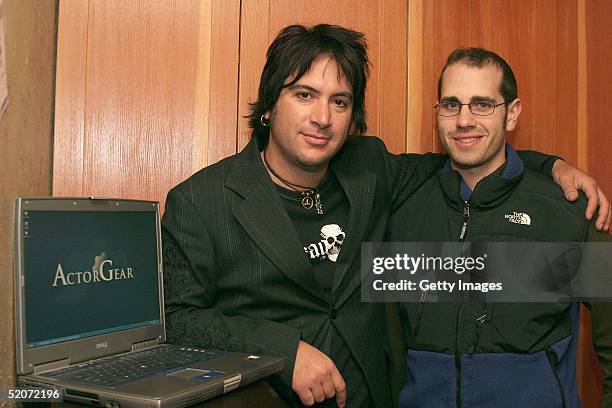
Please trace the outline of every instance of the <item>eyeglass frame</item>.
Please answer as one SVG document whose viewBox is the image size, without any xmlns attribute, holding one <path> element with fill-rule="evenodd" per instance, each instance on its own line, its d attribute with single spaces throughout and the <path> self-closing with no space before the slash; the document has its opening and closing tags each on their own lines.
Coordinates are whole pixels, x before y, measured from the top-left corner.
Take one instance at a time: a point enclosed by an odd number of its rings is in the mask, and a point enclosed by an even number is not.
<svg viewBox="0 0 612 408">
<path fill-rule="evenodd" d="M 477 116 L 481 117 L 485 117 L 493 115 L 496 107 L 506 104 L 506 101 L 496 104 L 490 101 L 477 100 L 479 101 L 472 101 L 468 103 L 461 103 L 457 101 L 449 101 L 446 103 L 456 103 L 460 105 L 460 107 L 457 113 L 452 115 L 441 115 L 438 107 L 442 104 L 438 101 L 433 107 L 436 111 L 438 116 L 445 117 L 454 117 L 459 116 L 464 105 L 467 106 L 471 114 Z M 481 103 L 483 102 L 492 103 L 493 109 L 491 113 L 485 114 L 476 113 L 472 111 L 471 104 L 474 103 Z"/>
</svg>

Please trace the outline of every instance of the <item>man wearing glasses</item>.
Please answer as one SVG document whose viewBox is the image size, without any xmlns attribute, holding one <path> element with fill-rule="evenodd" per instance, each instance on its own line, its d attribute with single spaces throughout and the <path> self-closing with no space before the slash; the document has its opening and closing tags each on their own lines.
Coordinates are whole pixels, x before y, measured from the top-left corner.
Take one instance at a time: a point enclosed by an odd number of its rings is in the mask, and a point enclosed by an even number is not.
<svg viewBox="0 0 612 408">
<path fill-rule="evenodd" d="M 505 60 L 493 52 L 478 48 L 456 49 L 449 56 L 438 81 L 438 102 L 435 106 L 439 135 L 450 158 L 444 170 L 420 188 L 390 219 L 389 241 L 419 242 L 434 241 L 506 242 L 510 241 L 551 242 L 581 242 L 589 240 L 609 240 L 608 236 L 595 230 L 582 216 L 585 204 L 583 199 L 573 203 L 566 201 L 557 186 L 526 168 L 512 147 L 506 143 L 506 134 L 516 127 L 522 106 L 513 72 Z M 576 385 L 576 357 L 578 337 L 578 303 L 488 303 L 480 298 L 451 303 L 432 303 L 433 295 L 423 292 L 419 303 L 406 303 L 401 306 L 402 325 L 407 348 L 407 368 L 405 385 L 400 396 L 400 407 L 494 407 L 498 408 L 513 407 L 582 407 Z M 610 337 L 603 309 L 610 308 L 604 304 L 593 305 L 594 343 L 608 380 L 611 372 Z M 605 388 L 608 395 L 610 384 L 606 380 Z"/>
</svg>

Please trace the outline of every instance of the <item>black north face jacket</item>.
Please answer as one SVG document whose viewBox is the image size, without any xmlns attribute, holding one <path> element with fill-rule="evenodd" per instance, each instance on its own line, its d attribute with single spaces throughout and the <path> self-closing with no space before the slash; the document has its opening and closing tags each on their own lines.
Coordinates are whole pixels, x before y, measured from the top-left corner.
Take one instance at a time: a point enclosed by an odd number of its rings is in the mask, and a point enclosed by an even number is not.
<svg viewBox="0 0 612 408">
<path fill-rule="evenodd" d="M 576 354 L 578 339 L 578 303 L 490 303 L 475 301 L 448 303 L 427 302 L 427 296 L 422 296 L 420 303 L 404 303 L 401 308 L 402 327 L 407 350 L 406 382 L 400 396 L 400 407 L 497 407 L 581 407 L 576 385 Z M 551 179 L 525 168 L 514 150 L 508 145 L 506 149 L 507 161 L 502 168 L 480 181 L 472 192 L 450 165 L 418 190 L 416 194 L 394 213 L 390 221 L 389 241 L 422 242 L 438 241 L 503 242 L 525 241 L 542 242 L 583 242 L 589 239 L 589 224 L 583 216 L 587 201 L 582 198 L 575 202 L 568 202 L 559 188 Z"/>
</svg>

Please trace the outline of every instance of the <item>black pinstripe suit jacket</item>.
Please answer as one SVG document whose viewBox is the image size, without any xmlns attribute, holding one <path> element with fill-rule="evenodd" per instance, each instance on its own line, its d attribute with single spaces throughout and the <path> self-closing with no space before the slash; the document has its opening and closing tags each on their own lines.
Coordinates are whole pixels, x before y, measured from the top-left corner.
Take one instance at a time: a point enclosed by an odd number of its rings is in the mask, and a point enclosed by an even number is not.
<svg viewBox="0 0 612 408">
<path fill-rule="evenodd" d="M 413 192 L 442 165 L 445 159 L 439 156 L 390 155 L 379 139 L 372 137 L 350 137 L 330 165 L 349 201 L 350 209 L 347 230 L 351 231 L 336 262 L 331 297 L 325 297 L 314 276 L 312 267 L 275 187 L 260 159 L 261 141 L 254 137 L 242 152 L 198 172 L 169 192 L 162 222 L 164 257 L 164 286 L 168 337 L 171 342 L 230 350 L 279 355 L 286 358 L 285 369 L 278 380 L 290 391 L 297 342 L 301 339 L 326 353 L 329 345 L 321 340 L 321 333 L 339 333 L 363 370 L 371 395 L 377 406 L 390 407 L 390 398 L 386 347 L 387 343 L 383 308 L 380 304 L 362 303 L 360 297 L 360 245 L 362 241 L 382 241 L 390 210 Z M 350 373 L 344 373 L 347 388 L 351 385 Z"/>
</svg>

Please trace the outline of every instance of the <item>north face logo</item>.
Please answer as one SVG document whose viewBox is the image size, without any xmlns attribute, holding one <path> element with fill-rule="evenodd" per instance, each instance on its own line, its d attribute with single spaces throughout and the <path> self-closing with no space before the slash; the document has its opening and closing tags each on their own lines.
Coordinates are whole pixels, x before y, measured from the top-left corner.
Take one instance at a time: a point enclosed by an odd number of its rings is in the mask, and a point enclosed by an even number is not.
<svg viewBox="0 0 612 408">
<path fill-rule="evenodd" d="M 509 219 L 507 220 L 512 223 L 526 225 L 530 225 L 531 223 L 531 219 L 529 215 L 525 213 L 519 212 L 514 212 L 511 214 L 505 214 L 505 219 Z"/>
</svg>

